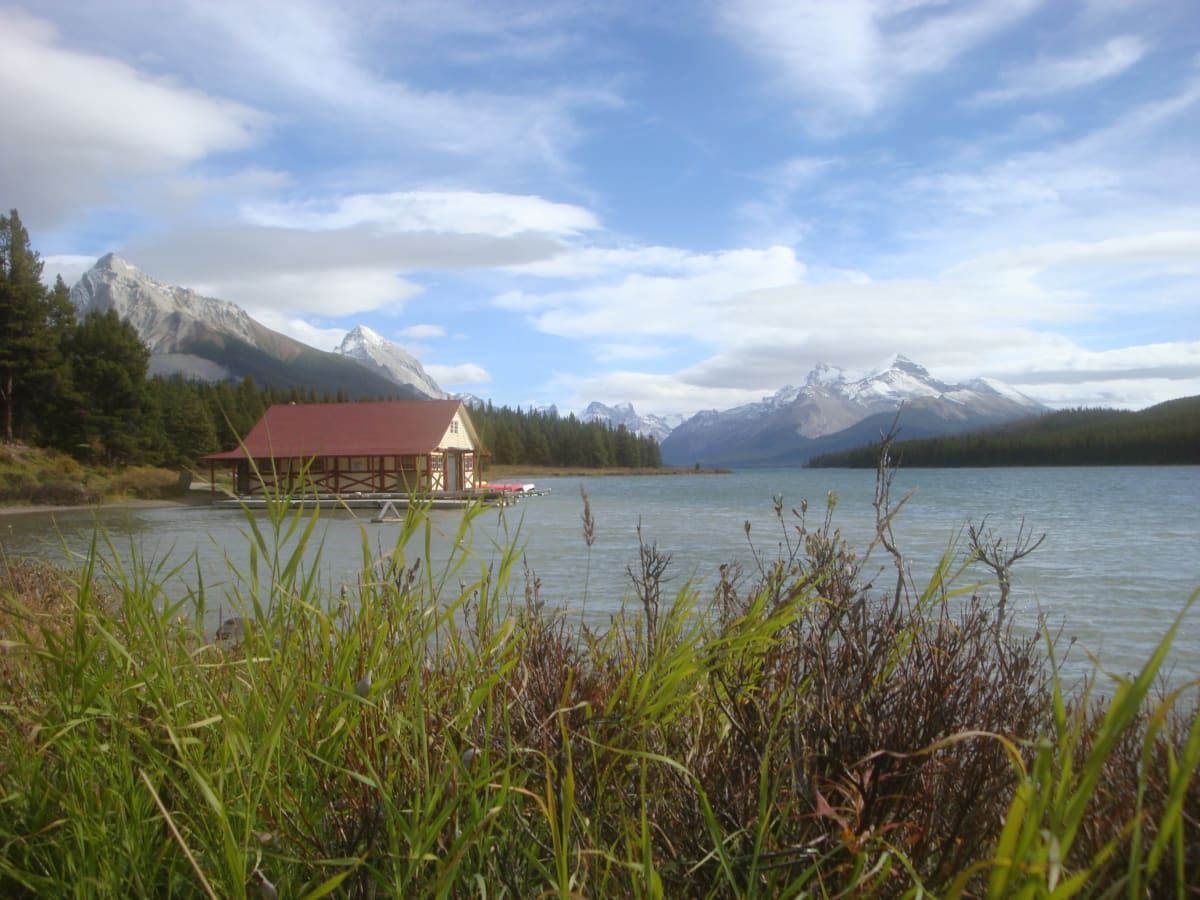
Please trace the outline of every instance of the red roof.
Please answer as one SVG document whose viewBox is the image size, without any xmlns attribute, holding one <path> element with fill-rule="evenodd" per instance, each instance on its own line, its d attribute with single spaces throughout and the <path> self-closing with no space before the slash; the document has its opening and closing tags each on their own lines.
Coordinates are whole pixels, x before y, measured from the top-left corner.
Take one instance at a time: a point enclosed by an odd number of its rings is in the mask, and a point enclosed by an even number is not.
<svg viewBox="0 0 1200 900">
<path fill-rule="evenodd" d="M 460 400 L 429 400 L 315 404 L 291 404 L 271 406 L 243 440 L 245 446 L 203 457 L 208 460 L 235 460 L 249 457 L 258 459 L 422 454 L 437 448 L 462 404 Z M 480 449 L 478 440 L 464 408 L 463 417 L 473 444 Z"/>
</svg>

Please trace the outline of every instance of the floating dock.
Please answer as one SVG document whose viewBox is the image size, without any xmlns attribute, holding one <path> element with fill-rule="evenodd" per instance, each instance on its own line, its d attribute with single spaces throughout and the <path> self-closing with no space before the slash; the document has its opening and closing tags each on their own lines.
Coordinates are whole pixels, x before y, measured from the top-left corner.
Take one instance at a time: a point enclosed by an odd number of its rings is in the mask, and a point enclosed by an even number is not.
<svg viewBox="0 0 1200 900">
<path fill-rule="evenodd" d="M 549 493 L 548 489 L 539 489 L 530 484 L 517 486 L 499 485 L 476 490 L 430 494 L 386 493 L 312 494 L 292 497 L 287 502 L 290 508 L 345 510 L 375 510 L 374 522 L 401 521 L 404 510 L 411 506 L 439 509 L 465 508 L 475 504 L 490 506 L 511 506 L 525 498 Z M 273 501 L 261 496 L 225 497 L 213 502 L 214 508 L 265 510 Z"/>
</svg>

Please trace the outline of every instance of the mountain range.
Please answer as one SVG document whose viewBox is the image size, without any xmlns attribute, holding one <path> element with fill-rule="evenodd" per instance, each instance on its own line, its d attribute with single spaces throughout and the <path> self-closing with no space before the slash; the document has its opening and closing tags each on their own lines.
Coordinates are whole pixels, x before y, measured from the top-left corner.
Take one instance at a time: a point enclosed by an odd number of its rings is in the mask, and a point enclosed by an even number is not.
<svg viewBox="0 0 1200 900">
<path fill-rule="evenodd" d="M 705 410 L 689 418 L 638 414 L 630 403 L 590 403 L 580 419 L 604 423 L 659 440 L 664 462 L 671 465 L 761 466 L 801 464 L 813 455 L 859 446 L 878 438 L 902 408 L 902 437 L 936 436 L 979 428 L 1043 412 L 1045 407 L 1000 382 L 983 379 L 952 385 L 935 380 L 921 365 L 899 355 L 873 373 L 857 379 L 826 363 L 814 368 L 802 387 L 787 386 L 761 401 L 723 411 Z M 214 381 L 252 376 L 259 383 L 343 393 L 350 397 L 391 397 L 403 399 L 439 399 L 447 396 L 413 355 L 363 325 L 352 329 L 333 352 L 320 351 L 260 324 L 236 304 L 158 281 L 112 253 L 100 258 L 70 290 L 78 314 L 113 309 L 132 324 L 151 351 L 150 372 Z"/>
<path fill-rule="evenodd" d="M 629 432 L 645 437 L 653 437 L 661 444 L 677 425 L 685 421 L 683 416 L 638 415 L 631 403 L 622 403 L 611 406 L 598 402 L 591 402 L 580 418 L 586 422 L 602 422 L 614 428 L 624 426 Z"/>
<path fill-rule="evenodd" d="M 340 391 L 351 397 L 393 397 L 399 399 L 441 398 L 445 396 L 414 358 L 395 345 L 383 348 L 377 335 L 365 328 L 348 333 L 337 353 L 318 350 L 262 325 L 234 303 L 202 295 L 190 289 L 161 283 L 114 254 L 101 257 L 71 289 L 71 299 L 80 317 L 93 310 L 104 312 L 111 308 L 132 324 L 151 351 L 150 368 L 151 374 L 177 375 L 209 381 L 253 377 L 257 382 L 288 388 L 315 388 L 332 393 Z M 400 376 L 400 371 L 410 372 L 410 380 Z"/>
<path fill-rule="evenodd" d="M 904 438 L 940 435 L 976 429 L 1044 412 L 1045 406 L 1000 382 L 981 378 L 961 384 L 948 384 L 933 378 L 925 368 L 900 354 L 878 370 L 855 380 L 840 369 L 823 363 L 814 368 L 802 387 L 787 386 L 761 401 L 723 411 L 709 410 L 698 413 L 671 431 L 661 446 L 663 462 L 672 465 L 737 466 L 802 465 L 810 456 L 863 445 L 880 437 L 900 412 L 900 428 Z"/>
</svg>

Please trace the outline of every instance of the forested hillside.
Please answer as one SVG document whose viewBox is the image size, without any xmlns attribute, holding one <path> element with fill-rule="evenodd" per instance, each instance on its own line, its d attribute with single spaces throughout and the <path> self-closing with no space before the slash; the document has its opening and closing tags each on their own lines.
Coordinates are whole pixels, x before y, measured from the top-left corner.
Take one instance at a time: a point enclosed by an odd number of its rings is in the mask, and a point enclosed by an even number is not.
<svg viewBox="0 0 1200 900">
<path fill-rule="evenodd" d="M 899 464 L 907 468 L 930 467 L 1098 465 L 1155 465 L 1200 464 L 1200 396 L 1169 401 L 1138 412 L 1107 409 L 1077 409 L 1060 411 L 970 434 L 905 441 L 903 437 L 903 415 L 900 420 L 900 439 L 892 445 Z M 874 467 L 878 458 L 878 442 L 857 449 L 815 457 L 808 464 L 812 467 Z"/>
<path fill-rule="evenodd" d="M 42 264 L 15 209 L 0 221 L 0 438 L 60 451 L 82 461 L 110 465 L 188 466 L 207 453 L 234 447 L 273 402 L 348 402 L 346 392 L 300 387 L 293 383 L 259 385 L 251 376 L 239 382 L 208 382 L 148 376 L 150 352 L 131 325 L 112 312 L 90 312 L 79 322 L 62 278 L 50 289 L 41 283 Z M 489 405 L 471 410 L 472 419 L 493 463 L 596 467 L 619 466 L 660 467 L 658 443 L 620 427 Z M 410 396 L 398 388 L 395 396 L 361 399 L 392 399 Z"/>
</svg>

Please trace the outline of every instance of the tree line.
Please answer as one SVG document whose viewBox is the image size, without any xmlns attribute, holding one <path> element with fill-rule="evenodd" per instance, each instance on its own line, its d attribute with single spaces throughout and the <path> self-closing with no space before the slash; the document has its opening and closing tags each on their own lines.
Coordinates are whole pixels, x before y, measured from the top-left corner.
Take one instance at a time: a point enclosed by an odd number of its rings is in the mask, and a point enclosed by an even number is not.
<svg viewBox="0 0 1200 900">
<path fill-rule="evenodd" d="M 973 433 L 895 442 L 891 447 L 898 463 L 907 468 L 930 467 L 1043 466 L 1085 465 L 1161 465 L 1200 464 L 1200 396 L 1169 401 L 1137 412 L 1111 409 L 1073 409 L 1048 413 L 1038 417 Z M 878 459 L 878 443 L 859 448 L 815 457 L 807 464 L 812 467 L 874 468 Z"/>
<path fill-rule="evenodd" d="M 112 465 L 190 466 L 205 454 L 234 447 L 273 403 L 348 402 L 346 393 L 257 384 L 253 378 L 215 383 L 149 375 L 150 353 L 131 324 L 111 310 L 77 319 L 68 287 L 60 277 L 49 289 L 42 282 L 43 264 L 15 210 L 0 218 L 0 396 L 5 441 L 18 440 L 66 453 L 82 461 Z M 593 467 L 660 467 L 658 442 L 618 427 L 540 412 L 488 405 L 471 409 L 471 417 L 483 445 L 492 452 L 492 463 Z"/>
<path fill-rule="evenodd" d="M 652 437 L 638 435 L 622 425 L 616 427 L 600 422 L 583 422 L 572 414 L 564 418 L 553 412 L 495 407 L 489 402 L 485 406 L 472 408 L 471 416 L 482 443 L 492 453 L 491 462 L 497 464 L 540 465 L 593 468 L 613 467 L 660 468 L 662 463 L 658 442 Z"/>
</svg>

